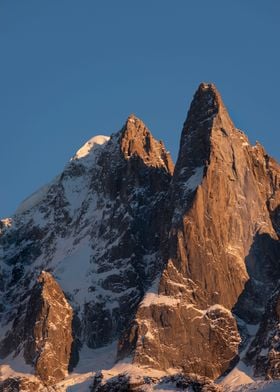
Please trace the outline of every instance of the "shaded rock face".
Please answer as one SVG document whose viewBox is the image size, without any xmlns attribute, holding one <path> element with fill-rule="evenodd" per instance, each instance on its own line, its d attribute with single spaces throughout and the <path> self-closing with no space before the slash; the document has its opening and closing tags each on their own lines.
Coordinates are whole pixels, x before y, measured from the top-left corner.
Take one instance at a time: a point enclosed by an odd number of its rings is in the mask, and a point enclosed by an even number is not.
<svg viewBox="0 0 280 392">
<path fill-rule="evenodd" d="M 215 87 L 210 84 L 201 84 L 195 95 L 183 129 L 178 158 L 167 198 L 167 213 L 166 232 L 169 238 L 161 243 L 161 253 L 166 263 L 157 281 L 138 308 L 134 322 L 120 342 L 119 349 L 120 358 L 132 352 L 134 362 L 165 369 L 173 367 L 213 378 L 218 377 L 236 361 L 240 339 L 236 323 L 230 311 L 234 308 L 239 317 L 249 322 L 258 322 L 262 316 L 262 309 L 279 278 L 280 269 L 278 236 L 276 228 L 278 222 L 277 207 L 280 201 L 279 185 L 280 177 L 279 165 L 267 155 L 260 145 L 252 147 L 244 134 L 235 128 Z M 256 251 L 261 246 L 262 251 Z"/>
<path fill-rule="evenodd" d="M 256 336 L 250 345 L 246 355 L 246 361 L 248 365 L 253 365 L 255 377 L 264 377 L 268 379 L 280 379 L 280 296 L 279 287 L 278 287 L 268 302 L 265 312 Z"/>
<path fill-rule="evenodd" d="M 199 377 L 193 374 L 188 376 L 182 374 L 178 374 L 170 376 L 166 376 L 161 378 L 140 376 L 132 376 L 128 374 L 121 374 L 107 379 L 102 372 L 95 375 L 93 383 L 91 387 L 91 392 L 141 392 L 157 390 L 164 390 L 204 392 L 217 392 L 222 390 L 219 386 L 214 384 L 210 379 Z"/>
<path fill-rule="evenodd" d="M 51 390 L 46 388 L 40 381 L 35 379 L 34 377 L 31 379 L 27 377 L 14 377 L 6 379 L 2 382 L 0 382 L 0 392 L 51 392 Z"/>
</svg>

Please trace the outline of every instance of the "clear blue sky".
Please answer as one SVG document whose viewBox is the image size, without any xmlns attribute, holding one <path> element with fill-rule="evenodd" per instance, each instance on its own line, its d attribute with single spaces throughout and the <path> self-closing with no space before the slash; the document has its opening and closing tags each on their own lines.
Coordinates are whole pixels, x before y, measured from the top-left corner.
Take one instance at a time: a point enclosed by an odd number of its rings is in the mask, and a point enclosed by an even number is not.
<svg viewBox="0 0 280 392">
<path fill-rule="evenodd" d="M 142 119 L 157 138 L 163 139 L 172 156 L 176 159 L 181 129 L 192 96 L 200 81 L 212 81 L 217 85 L 236 125 L 247 133 L 251 141 L 259 140 L 270 154 L 279 159 L 280 23 L 280 1 L 276 0 L 110 0 L 0 0 L 0 128 L 1 132 L 0 157 L 0 217 L 9 216 L 22 200 L 61 171 L 69 158 L 87 139 L 97 134 L 110 134 L 120 128 L 130 113 L 134 113 Z"/>
</svg>

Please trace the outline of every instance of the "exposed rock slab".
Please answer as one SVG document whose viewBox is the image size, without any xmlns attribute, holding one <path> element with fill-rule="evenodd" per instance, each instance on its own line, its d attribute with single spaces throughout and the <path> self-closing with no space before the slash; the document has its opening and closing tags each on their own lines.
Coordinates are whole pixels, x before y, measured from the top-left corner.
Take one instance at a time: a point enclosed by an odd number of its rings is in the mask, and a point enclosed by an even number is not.
<svg viewBox="0 0 280 392">
<path fill-rule="evenodd" d="M 258 322 L 262 314 L 260 310 L 265 304 L 279 277 L 280 271 L 278 234 L 275 229 L 277 219 L 272 220 L 273 212 L 280 201 L 280 169 L 273 159 L 269 158 L 260 145 L 252 147 L 244 134 L 234 127 L 220 96 L 213 84 L 201 84 L 193 99 L 182 133 L 179 154 L 167 199 L 169 221 L 165 222 L 168 241 L 164 237 L 161 248 L 165 266 L 153 288 L 154 301 L 148 301 L 152 293 L 147 293 L 128 332 L 120 342 L 119 357 L 132 353 L 134 362 L 165 369 L 173 367 L 182 369 L 185 373 L 192 372 L 213 378 L 218 377 L 238 359 L 238 345 L 240 341 L 237 325 L 231 313 L 233 306 L 240 317 L 248 321 Z M 261 252 L 252 251 L 257 243 L 263 243 Z M 145 308 L 145 301 L 150 304 Z M 209 309 L 216 309 L 209 314 Z M 257 295 L 261 289 L 262 295 Z"/>
<path fill-rule="evenodd" d="M 9 331 L 2 343 L 2 347 L 8 351 L 13 344 L 17 344 L 17 350 L 14 355 L 15 357 L 22 351 L 26 363 L 34 366 L 35 375 L 38 376 L 44 385 L 52 385 L 67 377 L 73 339 L 72 334 L 72 322 L 73 312 L 65 297 L 63 292 L 50 273 L 43 271 L 40 275 L 31 292 L 26 307 L 21 309 L 25 316 L 23 320 L 20 317 L 14 321 L 14 328 Z M 24 381 L 20 379 L 20 385 Z"/>
<path fill-rule="evenodd" d="M 51 385 L 65 378 L 68 373 L 68 369 L 73 338 L 72 337 L 72 322 L 73 312 L 71 307 L 68 303 L 61 289 L 50 273 L 43 271 L 38 278 L 38 282 L 33 288 L 28 305 L 25 321 L 25 333 L 24 356 L 27 363 L 35 365 L 35 373 L 46 385 Z"/>
</svg>

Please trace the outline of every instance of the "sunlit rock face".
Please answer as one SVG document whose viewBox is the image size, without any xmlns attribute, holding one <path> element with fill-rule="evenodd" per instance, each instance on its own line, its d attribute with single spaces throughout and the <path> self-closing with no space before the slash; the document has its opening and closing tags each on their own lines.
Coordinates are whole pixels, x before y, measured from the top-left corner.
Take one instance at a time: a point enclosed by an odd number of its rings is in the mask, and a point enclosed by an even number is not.
<svg viewBox="0 0 280 392">
<path fill-rule="evenodd" d="M 60 287 L 50 273 L 43 271 L 40 275 L 37 282 L 33 288 L 31 294 L 28 304 L 24 326 L 24 357 L 27 363 L 35 366 L 35 373 L 45 384 L 54 384 L 67 376 L 73 338 L 72 337 L 72 324 L 73 312 L 71 307 L 68 303 Z"/>
<path fill-rule="evenodd" d="M 34 285 L 27 299 L 27 306 L 21 308 L 24 317 L 18 316 L 13 323 L 13 327 L 2 341 L 2 350 L 8 352 L 12 349 L 14 344 L 17 344 L 16 350 L 14 354 L 15 357 L 21 354 L 26 363 L 34 367 L 34 374 L 45 384 L 52 385 L 66 377 L 68 373 L 72 343 L 73 339 L 72 334 L 72 326 L 73 312 L 71 307 L 68 303 L 60 287 L 49 272 L 42 271 L 37 281 Z"/>
<path fill-rule="evenodd" d="M 145 124 L 134 115 L 129 116 L 121 130 L 110 136 L 96 136 L 83 145 L 54 180 L 24 201 L 13 216 L 0 221 L 0 319 L 1 323 L 0 346 L 1 362 L 12 368 L 14 361 L 30 366 L 32 376 L 18 373 L 1 381 L 18 389 L 47 387 L 62 391 L 59 382 L 84 361 L 85 356 L 118 341 L 117 352 L 108 354 L 110 361 L 130 361 L 130 369 L 141 369 L 141 383 L 135 386 L 133 376 L 125 371 L 123 376 L 114 369 L 111 381 L 95 379 L 97 391 L 113 388 L 142 388 L 149 370 L 154 389 L 163 378 L 173 374 L 168 382 L 201 390 L 219 390 L 211 381 L 230 369 L 239 359 L 240 349 L 244 350 L 242 355 L 255 374 L 265 378 L 278 378 L 278 305 L 280 269 L 280 252 L 279 243 L 280 167 L 259 144 L 251 146 L 245 134 L 235 127 L 215 86 L 203 82 L 195 94 L 182 131 L 179 154 L 175 167 L 162 142 L 155 140 Z M 248 327 L 259 323 L 259 331 L 253 340 Z M 92 353 L 95 365 L 97 360 Z"/>
<path fill-rule="evenodd" d="M 211 84 L 201 84 L 193 99 L 182 133 L 179 154 L 167 199 L 166 239 L 161 243 L 161 253 L 164 260 L 164 267 L 157 280 L 140 305 L 130 329 L 120 342 L 119 351 L 120 358 L 131 351 L 135 362 L 162 369 L 179 368 L 184 371 L 216 378 L 237 361 L 240 338 L 236 322 L 231 312 L 233 308 L 240 318 L 248 322 L 258 322 L 264 314 L 261 310 L 279 277 L 280 272 L 278 235 L 274 217 L 280 198 L 279 188 L 280 172 L 278 164 L 268 156 L 260 145 L 252 147 L 244 133 L 235 128 L 216 88 Z"/>
</svg>

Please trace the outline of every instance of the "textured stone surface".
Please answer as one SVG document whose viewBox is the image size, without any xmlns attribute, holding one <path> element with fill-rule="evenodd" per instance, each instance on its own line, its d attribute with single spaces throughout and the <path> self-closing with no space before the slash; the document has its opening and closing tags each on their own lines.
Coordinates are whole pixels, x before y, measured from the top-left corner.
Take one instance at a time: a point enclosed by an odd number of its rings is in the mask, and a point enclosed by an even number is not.
<svg viewBox="0 0 280 392">
<path fill-rule="evenodd" d="M 43 385 L 40 381 L 35 379 L 35 377 L 30 378 L 26 377 L 10 377 L 12 378 L 8 378 L 2 382 L 0 382 L 0 392 L 54 392 L 54 390 Z"/>
<path fill-rule="evenodd" d="M 68 373 L 68 369 L 71 351 L 72 341 L 72 320 L 73 314 L 71 306 L 68 303 L 61 289 L 50 273 L 43 271 L 40 275 L 32 291 L 27 310 L 24 329 L 25 334 L 24 357 L 27 363 L 35 366 L 35 374 L 46 384 L 53 384 L 65 378 Z"/>
<path fill-rule="evenodd" d="M 8 351 L 16 345 L 16 350 L 13 356 L 17 356 L 21 351 L 27 364 L 34 366 L 35 373 L 42 381 L 45 385 L 51 385 L 63 379 L 67 376 L 73 338 L 72 337 L 72 318 L 73 314 L 71 306 L 68 303 L 61 289 L 50 273 L 43 271 L 38 278 L 27 300 L 26 307 L 22 307 L 23 318 L 19 317 L 14 320 L 13 327 L 6 336 L 2 342 L 2 349 Z"/>
<path fill-rule="evenodd" d="M 167 200 L 169 211 L 167 224 L 168 241 L 164 240 L 161 246 L 165 266 L 151 293 L 146 294 L 147 299 L 138 309 L 134 323 L 119 344 L 119 357 L 133 352 L 134 362 L 165 369 L 173 367 L 214 378 L 220 375 L 238 359 L 239 330 L 230 312 L 234 306 L 239 317 L 251 322 L 258 322 L 262 315 L 261 310 L 279 277 L 280 269 L 278 236 L 275 229 L 277 218 L 272 219 L 273 213 L 279 204 L 279 189 L 280 173 L 279 166 L 268 156 L 260 145 L 252 147 L 243 133 L 235 128 L 215 87 L 210 84 L 201 84 L 195 95 L 183 129 L 178 157 Z"/>
<path fill-rule="evenodd" d="M 62 174 L 42 190 L 23 203 L 13 218 L 1 221 L 0 245 L 3 256 L 0 275 L 4 283 L 0 287 L 2 291 L 0 313 L 2 325 L 12 324 L 1 337 L 0 350 L 0 357 L 6 357 L 11 353 L 18 355 L 22 349 L 24 338 L 24 326 L 29 296 L 37 277 L 42 269 L 50 271 L 59 283 L 74 311 L 73 323 L 74 339 L 70 368 L 76 365 L 79 359 L 79 349 L 84 343 L 93 348 L 100 347 L 109 343 L 118 338 L 130 321 L 140 300 L 161 267 L 161 261 L 158 256 L 161 233 L 164 217 L 162 210 L 173 170 L 172 162 L 162 143 L 155 140 L 142 121 L 131 115 L 121 130 L 109 138 L 100 137 L 107 141 L 101 145 L 93 141 L 86 144 L 66 166 Z"/>
<path fill-rule="evenodd" d="M 183 128 L 178 159 L 174 170 L 170 156 L 161 142 L 155 140 L 143 122 L 133 115 L 129 117 L 121 130 L 110 137 L 100 136 L 92 139 L 80 149 L 57 178 L 26 201 L 12 218 L 1 220 L 0 227 L 1 264 L 0 269 L 0 319 L 3 330 L 0 345 L 0 358 L 24 353 L 26 361 L 33 364 L 38 375 L 47 383 L 51 384 L 64 377 L 68 367 L 74 368 L 79 361 L 80 347 L 100 348 L 119 338 L 118 359 L 131 355 L 133 364 L 165 371 L 172 367 L 180 372 L 214 379 L 232 367 L 238 360 L 240 337 L 234 314 L 241 325 L 261 323 L 261 328 L 247 355 L 256 372 L 265 377 L 278 378 L 277 314 L 278 300 L 270 300 L 280 277 L 280 249 L 279 244 L 280 222 L 280 167 L 258 143 L 252 147 L 243 132 L 236 129 L 214 85 L 202 83 L 196 92 Z M 65 329 L 58 329 L 64 310 L 69 317 Z M 59 284 L 60 290 L 49 273 L 40 274 L 42 270 L 49 270 Z M 264 361 L 259 359 L 264 349 L 269 351 Z M 69 359 L 72 330 L 74 339 Z M 67 348 L 55 343 L 63 340 Z M 33 288 L 39 274 L 41 280 Z M 246 348 L 246 338 L 240 347 Z M 121 380 L 127 384 L 126 376 Z M 55 344 L 49 351 L 49 344 Z"/>
<path fill-rule="evenodd" d="M 239 335 L 237 331 L 236 323 L 234 318 L 228 310 L 222 307 L 214 306 L 206 311 L 201 311 L 193 306 L 186 304 L 182 301 L 175 306 L 167 304 L 155 304 L 148 307 L 143 306 L 138 309 L 136 322 L 130 333 L 129 339 L 136 341 L 136 347 L 134 357 L 134 363 L 158 369 L 167 370 L 170 368 L 178 368 L 186 374 L 194 373 L 208 377 L 213 379 L 224 372 L 236 355 L 240 341 Z"/>
</svg>

